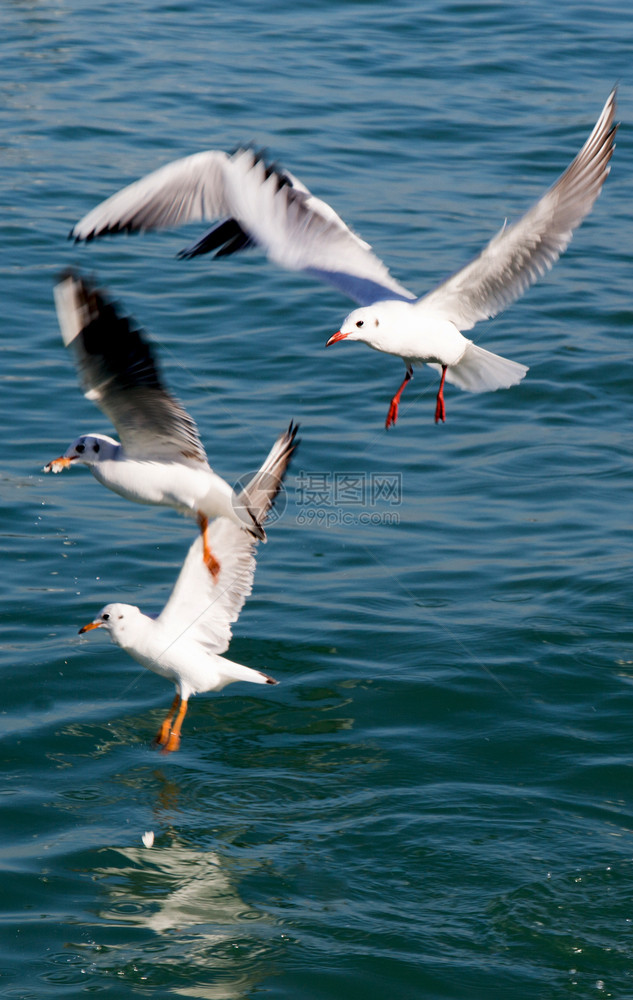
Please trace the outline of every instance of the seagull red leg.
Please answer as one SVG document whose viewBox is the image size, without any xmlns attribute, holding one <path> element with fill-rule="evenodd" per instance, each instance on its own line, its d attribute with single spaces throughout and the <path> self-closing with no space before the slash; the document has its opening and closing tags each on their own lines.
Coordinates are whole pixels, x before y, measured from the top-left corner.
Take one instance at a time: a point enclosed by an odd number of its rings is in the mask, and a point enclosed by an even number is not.
<svg viewBox="0 0 633 1000">
<path fill-rule="evenodd" d="M 207 567 L 210 571 L 216 583 L 220 572 L 220 564 L 213 555 L 210 548 L 208 540 L 208 532 L 209 522 L 206 516 L 199 512 L 197 518 L 203 541 L 203 559 Z"/>
<path fill-rule="evenodd" d="M 412 369 L 408 368 L 404 379 L 399 389 L 392 399 L 386 420 L 385 426 L 387 429 L 391 426 L 396 424 L 398 413 L 398 409 L 401 395 L 407 383 L 412 379 L 413 375 Z"/>
<path fill-rule="evenodd" d="M 435 418 L 436 423 L 440 421 L 445 422 L 445 405 L 443 392 L 447 366 L 443 364 L 441 379 L 436 401 Z"/>
</svg>

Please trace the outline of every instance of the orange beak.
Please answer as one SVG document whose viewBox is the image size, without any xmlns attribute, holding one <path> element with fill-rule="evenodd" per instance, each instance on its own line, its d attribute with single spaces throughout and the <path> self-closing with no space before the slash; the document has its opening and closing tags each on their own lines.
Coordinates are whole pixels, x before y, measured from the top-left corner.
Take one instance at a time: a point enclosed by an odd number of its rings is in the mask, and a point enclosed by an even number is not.
<svg viewBox="0 0 633 1000">
<path fill-rule="evenodd" d="M 42 470 L 46 473 L 51 472 L 58 473 L 69 467 L 71 463 L 77 456 L 67 457 L 61 456 L 53 460 L 46 465 Z"/>
<path fill-rule="evenodd" d="M 325 346 L 327 347 L 346 338 L 350 334 L 338 331 L 327 341 Z"/>
<path fill-rule="evenodd" d="M 78 634 L 82 634 L 86 632 L 97 628 L 102 626 L 104 622 L 98 621 L 92 621 L 79 629 Z"/>
</svg>

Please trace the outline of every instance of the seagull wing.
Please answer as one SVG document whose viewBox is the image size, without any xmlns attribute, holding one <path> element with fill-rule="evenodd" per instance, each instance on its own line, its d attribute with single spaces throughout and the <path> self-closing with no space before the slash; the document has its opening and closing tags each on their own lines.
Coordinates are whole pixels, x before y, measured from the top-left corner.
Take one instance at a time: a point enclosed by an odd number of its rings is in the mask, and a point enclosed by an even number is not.
<svg viewBox="0 0 633 1000">
<path fill-rule="evenodd" d="M 219 517 L 213 521 L 208 531 L 208 544 L 220 568 L 215 577 L 204 564 L 202 539 L 199 535 L 191 546 L 170 598 L 157 619 L 174 640 L 186 633 L 188 638 L 205 646 L 212 652 L 221 653 L 227 651 L 232 635 L 231 626 L 237 619 L 247 596 L 251 593 L 256 563 L 255 555 L 256 539 L 227 518 Z M 292 423 L 287 431 L 279 436 L 261 468 L 244 488 L 249 504 L 256 508 L 259 523 L 264 524 L 278 494 L 293 453 L 298 444 L 296 437 L 298 427 Z"/>
<path fill-rule="evenodd" d="M 259 525 L 263 524 L 280 490 L 293 454 L 299 443 L 297 438 L 298 426 L 291 422 L 288 430 L 279 436 L 258 472 L 244 485 L 235 502 L 237 506 L 244 506 Z"/>
<path fill-rule="evenodd" d="M 231 156 L 221 151 L 206 151 L 172 162 L 126 187 L 93 209 L 72 228 L 70 238 L 87 241 L 108 234 L 174 227 L 191 221 L 220 220 L 197 241 L 180 253 L 184 258 L 215 251 L 217 256 L 224 256 L 254 245 L 261 247 L 272 261 L 287 269 L 306 272 L 335 287 L 362 305 L 388 298 L 412 300 L 416 297 L 395 280 L 370 247 L 354 233 L 328 204 L 315 197 L 289 172 L 266 165 L 261 156 L 251 149 L 240 149 Z"/>
<path fill-rule="evenodd" d="M 417 307 L 439 312 L 462 330 L 470 329 L 476 322 L 494 316 L 523 294 L 530 285 L 551 268 L 570 241 L 574 230 L 591 210 L 609 173 L 616 129 L 614 122 L 616 93 L 613 89 L 588 140 L 568 168 L 540 200 L 516 223 L 504 227 L 474 260 L 416 303 Z"/>
<path fill-rule="evenodd" d="M 209 530 L 208 535 L 211 551 L 221 567 L 215 579 L 204 563 L 202 537 L 198 535 L 190 548 L 172 593 L 157 620 L 174 640 L 186 634 L 187 638 L 204 646 L 211 652 L 221 653 L 227 651 L 232 635 L 231 625 L 237 620 L 247 596 L 251 593 L 255 569 L 255 539 L 227 518 L 215 518 Z"/>
<path fill-rule="evenodd" d="M 128 456 L 146 460 L 173 461 L 206 465 L 206 455 L 193 420 L 164 387 L 150 346 L 140 331 L 134 328 L 129 318 L 118 314 L 114 306 L 104 298 L 103 294 L 79 276 L 70 272 L 62 276 L 54 290 L 57 313 L 64 344 L 73 350 L 84 395 L 95 403 L 112 421 Z"/>
</svg>

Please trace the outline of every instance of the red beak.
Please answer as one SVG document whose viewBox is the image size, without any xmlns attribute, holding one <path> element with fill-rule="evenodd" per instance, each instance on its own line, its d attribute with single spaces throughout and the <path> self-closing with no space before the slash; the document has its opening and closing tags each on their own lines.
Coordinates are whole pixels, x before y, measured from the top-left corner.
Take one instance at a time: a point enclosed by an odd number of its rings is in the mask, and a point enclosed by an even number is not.
<svg viewBox="0 0 633 1000">
<path fill-rule="evenodd" d="M 338 331 L 327 341 L 325 346 L 327 347 L 346 338 L 350 334 Z"/>
</svg>

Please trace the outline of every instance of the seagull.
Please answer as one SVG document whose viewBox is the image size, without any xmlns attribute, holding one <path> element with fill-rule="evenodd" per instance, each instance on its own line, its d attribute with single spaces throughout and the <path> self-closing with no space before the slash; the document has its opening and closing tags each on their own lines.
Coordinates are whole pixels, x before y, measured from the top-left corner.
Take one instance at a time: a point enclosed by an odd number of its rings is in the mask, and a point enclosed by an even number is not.
<svg viewBox="0 0 633 1000">
<path fill-rule="evenodd" d="M 351 312 L 325 346 L 345 340 L 363 342 L 373 349 L 402 358 L 407 374 L 390 404 L 385 427 L 396 425 L 400 397 L 416 366 L 427 364 L 441 373 L 434 422 L 445 421 L 444 381 L 475 393 L 519 384 L 528 369 L 523 365 L 484 350 L 462 335 L 478 322 L 499 314 L 551 267 L 566 248 L 574 230 L 591 210 L 608 174 L 614 146 L 616 91 L 612 91 L 586 144 L 553 186 L 515 223 L 504 226 L 471 262 L 421 298 L 396 281 L 368 244 L 355 234 L 328 204 L 315 197 L 291 172 L 266 164 L 262 155 L 247 147 L 230 154 L 212 149 L 171 162 L 119 191 L 84 216 L 68 234 L 77 241 L 87 241 L 109 234 L 167 228 L 193 221 L 221 220 L 178 255 L 186 259 L 215 250 L 215 256 L 225 256 L 252 246 L 261 246 L 272 261 L 288 269 L 306 272 L 342 291 L 362 307 Z"/>
<path fill-rule="evenodd" d="M 48 463 L 42 471 L 59 473 L 74 463 L 86 465 L 99 482 L 122 496 L 139 503 L 165 505 L 197 520 L 202 536 L 202 559 L 215 578 L 221 567 L 209 541 L 209 520 L 223 516 L 264 542 L 267 536 L 250 499 L 249 489 L 261 490 L 279 464 L 292 453 L 297 427 L 291 423 L 288 431 L 280 435 L 250 486 L 238 494 L 210 468 L 194 421 L 164 387 L 153 351 L 141 332 L 106 299 L 103 293 L 70 271 L 61 278 L 54 291 L 58 318 L 64 343 L 73 350 L 84 395 L 95 403 L 113 421 L 121 442 L 102 434 L 81 434 L 62 455 Z"/>
<path fill-rule="evenodd" d="M 211 576 L 204 567 L 202 557 L 202 539 L 199 534 L 191 545 L 173 590 L 162 612 L 156 618 L 145 614 L 137 607 L 121 603 L 106 604 L 95 619 L 79 629 L 79 635 L 96 628 L 105 628 L 113 641 L 144 666 L 175 684 L 176 696 L 154 742 L 166 753 L 179 749 L 181 729 L 190 697 L 198 693 L 221 690 L 230 683 L 241 681 L 273 685 L 279 683 L 267 674 L 229 660 L 220 655 L 227 650 L 232 636 L 231 625 L 236 622 L 247 596 L 251 593 L 256 563 L 255 552 L 257 540 L 226 517 L 218 517 L 209 528 L 209 542 L 221 566 L 217 574 Z M 291 446 L 279 451 L 269 468 L 265 483 L 257 473 L 246 488 L 259 525 L 263 523 L 281 485 L 296 443 Z"/>
</svg>

